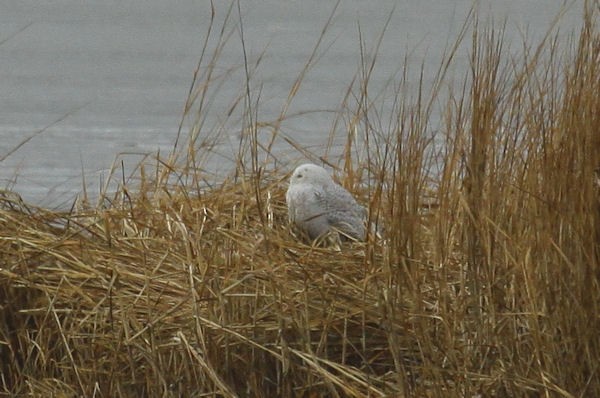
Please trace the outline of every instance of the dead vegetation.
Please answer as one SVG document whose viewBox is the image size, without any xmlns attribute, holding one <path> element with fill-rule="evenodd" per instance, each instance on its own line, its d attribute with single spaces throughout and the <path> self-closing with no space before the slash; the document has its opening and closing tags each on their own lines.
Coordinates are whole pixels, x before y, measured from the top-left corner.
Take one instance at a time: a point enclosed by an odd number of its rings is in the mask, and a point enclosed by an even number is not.
<svg viewBox="0 0 600 398">
<path fill-rule="evenodd" d="M 354 108 L 348 105 L 348 140 L 339 180 L 369 206 L 372 220 L 383 226 L 385 239 L 345 245 L 340 252 L 299 243 L 288 231 L 284 196 L 288 171 L 273 166 L 268 144 L 258 143 L 258 128 L 277 128 L 277 123 L 259 123 L 249 110 L 245 115 L 246 131 L 239 148 L 250 148 L 251 165 L 240 159 L 236 171 L 217 184 L 208 185 L 198 163 L 210 141 L 199 142 L 198 130 L 192 133 L 184 165 L 172 159 L 157 162 L 152 178 L 144 170 L 135 189 L 125 186 L 96 206 L 82 205 L 66 213 L 26 206 L 15 194 L 3 196 L 0 212 L 0 391 L 10 396 L 247 396 L 251 397 L 384 396 L 476 397 L 481 396 L 600 396 L 600 273 L 599 269 L 600 203 L 594 174 L 600 154 L 600 36 L 595 25 L 599 10 L 588 7 L 577 42 L 561 54 L 552 36 L 507 62 L 502 40 L 493 29 L 474 29 L 470 69 L 462 92 L 451 92 L 444 110 L 444 132 L 441 150 L 428 139 L 430 104 L 440 100 L 443 67 L 436 88 L 427 101 L 399 102 L 388 132 L 375 129 L 376 115 L 365 88 L 369 78 L 365 72 Z M 188 109 L 203 101 L 211 69 L 198 77 Z M 357 145 L 368 155 L 357 159 Z"/>
</svg>

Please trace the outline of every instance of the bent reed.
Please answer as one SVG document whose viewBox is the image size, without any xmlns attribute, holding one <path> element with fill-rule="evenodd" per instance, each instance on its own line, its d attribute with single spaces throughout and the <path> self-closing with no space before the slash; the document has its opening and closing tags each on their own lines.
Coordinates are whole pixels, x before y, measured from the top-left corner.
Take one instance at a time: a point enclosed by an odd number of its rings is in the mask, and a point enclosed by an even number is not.
<svg viewBox="0 0 600 398">
<path fill-rule="evenodd" d="M 199 144 L 201 127 L 192 130 L 187 150 L 157 162 L 152 174 L 141 164 L 137 183 L 123 184 L 113 196 L 105 193 L 96 207 L 82 203 L 66 213 L 25 205 L 16 195 L 5 193 L 0 202 L 0 393 L 8 396 L 113 397 L 146 396 L 302 397 L 425 396 L 429 397 L 540 396 L 565 397 L 600 396 L 600 200 L 594 172 L 600 160 L 600 39 L 596 24 L 599 10 L 590 2 L 575 44 L 558 53 L 558 36 L 549 35 L 536 47 L 525 46 L 520 56 L 509 57 L 497 29 L 482 29 L 469 19 L 459 41 L 473 27 L 470 67 L 461 90 L 442 95 L 446 70 L 456 54 L 454 48 L 441 66 L 431 93 L 420 92 L 413 103 L 399 86 L 392 120 L 379 121 L 375 102 L 367 91 L 370 64 L 366 62 L 344 102 L 348 118 L 346 148 L 340 162 L 303 150 L 302 155 L 338 166 L 337 180 L 370 209 L 370 221 L 380 225 L 385 237 L 344 244 L 340 251 L 307 245 L 293 238 L 288 227 L 285 194 L 290 168 L 278 166 L 270 145 L 259 142 L 259 128 L 300 150 L 301 146 L 278 131 L 282 120 L 264 124 L 255 119 L 249 89 L 240 96 L 246 133 L 240 139 L 240 148 L 249 148 L 250 158 L 241 152 L 233 174 L 209 185 L 199 163 L 214 147 L 209 140 Z M 215 63 L 213 58 L 198 76 L 186 110 L 197 109 L 200 125 Z M 430 140 L 432 105 L 443 100 L 443 133 Z M 305 74 L 294 83 L 291 101 Z"/>
</svg>

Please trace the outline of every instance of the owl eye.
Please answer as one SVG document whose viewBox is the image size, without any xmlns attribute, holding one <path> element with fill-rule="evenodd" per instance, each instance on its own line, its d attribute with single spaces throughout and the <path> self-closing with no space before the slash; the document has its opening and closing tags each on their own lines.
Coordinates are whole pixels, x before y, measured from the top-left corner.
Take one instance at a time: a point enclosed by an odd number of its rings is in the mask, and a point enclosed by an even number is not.
<svg viewBox="0 0 600 398">
<path fill-rule="evenodd" d="M 297 178 L 301 178 L 304 176 L 302 174 L 298 174 L 297 177 Z"/>
</svg>

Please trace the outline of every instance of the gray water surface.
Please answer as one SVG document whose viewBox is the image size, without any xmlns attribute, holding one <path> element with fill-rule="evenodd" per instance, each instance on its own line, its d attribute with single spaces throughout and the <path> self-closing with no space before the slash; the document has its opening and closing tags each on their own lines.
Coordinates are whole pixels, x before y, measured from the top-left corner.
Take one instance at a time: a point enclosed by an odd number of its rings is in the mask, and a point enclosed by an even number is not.
<svg viewBox="0 0 600 398">
<path fill-rule="evenodd" d="M 97 188 L 114 161 L 130 169 L 146 154 L 160 150 L 164 155 L 173 149 L 188 92 L 211 21 L 211 2 L 187 0 L 86 1 L 47 1 L 4 1 L 0 7 L 0 74 L 0 187 L 18 191 L 26 201 L 48 206 L 65 206 L 82 190 L 83 176 L 91 191 Z M 317 56 L 287 113 L 302 115 L 287 119 L 280 129 L 303 146 L 319 151 L 331 130 L 343 97 L 361 63 L 359 28 L 369 57 L 392 9 L 393 13 L 377 58 L 377 67 L 369 87 L 375 91 L 394 84 L 407 57 L 412 70 L 408 80 L 417 80 L 421 64 L 425 66 L 425 81 L 431 81 L 445 50 L 453 43 L 473 3 L 465 0 L 383 1 L 341 1 L 323 38 Z M 265 53 L 251 80 L 252 99 L 259 98 L 257 112 L 259 120 L 276 120 L 288 97 L 290 88 L 307 63 L 336 2 L 317 0 L 241 0 L 241 19 L 235 2 L 227 25 L 228 41 L 218 59 L 216 71 L 229 76 L 214 94 L 205 114 L 203 129 L 223 134 L 220 150 L 224 155 L 235 151 L 242 122 L 239 117 L 226 116 L 233 102 L 244 90 L 242 34 L 250 67 Z M 524 37 L 534 43 L 544 36 L 564 3 L 559 1 L 537 0 L 487 1 L 479 1 L 478 12 L 483 21 L 494 19 L 499 27 L 506 20 L 506 40 L 519 48 Z M 575 2 L 559 23 L 566 37 L 579 28 L 583 1 Z M 215 20 L 207 51 L 211 54 L 219 42 L 219 33 L 230 2 L 215 2 Z M 457 60 L 454 72 L 461 79 L 468 65 L 467 42 Z M 277 142 L 284 161 L 294 162 L 300 155 L 283 142 Z M 187 133 L 192 119 L 185 122 L 183 132 Z"/>
</svg>

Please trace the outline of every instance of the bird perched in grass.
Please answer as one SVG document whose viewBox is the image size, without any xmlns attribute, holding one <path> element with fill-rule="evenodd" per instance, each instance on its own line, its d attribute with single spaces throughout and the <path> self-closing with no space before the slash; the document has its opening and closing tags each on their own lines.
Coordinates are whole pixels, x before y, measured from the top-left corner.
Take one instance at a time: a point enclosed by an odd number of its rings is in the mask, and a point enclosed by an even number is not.
<svg viewBox="0 0 600 398">
<path fill-rule="evenodd" d="M 351 193 L 335 182 L 325 169 L 313 164 L 303 164 L 295 169 L 291 177 L 286 195 L 286 201 L 288 209 L 289 223 L 312 241 L 319 240 L 332 235 L 346 239 L 362 241 L 365 239 L 366 229 L 367 212 L 365 208 L 357 203 Z"/>
</svg>

